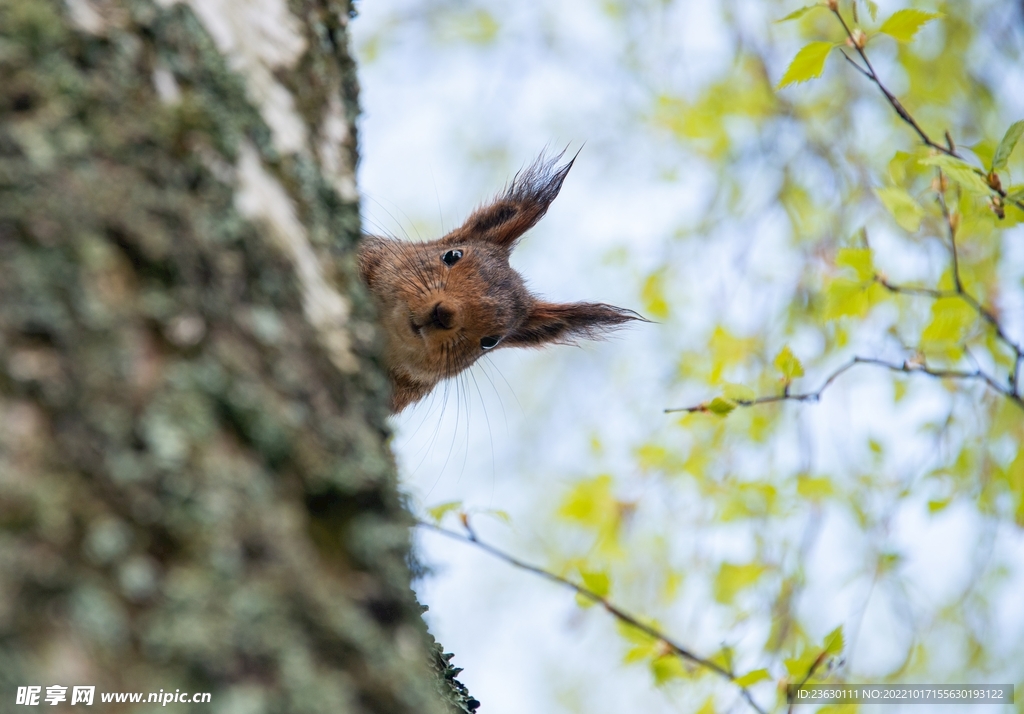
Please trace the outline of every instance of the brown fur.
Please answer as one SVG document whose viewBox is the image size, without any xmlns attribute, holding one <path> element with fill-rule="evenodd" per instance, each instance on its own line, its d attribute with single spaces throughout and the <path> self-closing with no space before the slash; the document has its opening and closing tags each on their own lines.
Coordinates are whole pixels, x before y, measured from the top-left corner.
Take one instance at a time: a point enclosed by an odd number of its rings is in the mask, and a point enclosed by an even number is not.
<svg viewBox="0 0 1024 714">
<path fill-rule="evenodd" d="M 465 370 L 485 353 L 484 345 L 497 338 L 496 347 L 539 347 L 553 343 L 572 343 L 580 338 L 596 338 L 630 321 L 645 319 L 632 311 L 600 303 L 557 304 L 543 301 L 529 292 L 521 276 L 509 266 L 509 256 L 519 238 L 541 219 L 558 193 L 573 161 L 557 167 L 561 154 L 551 159 L 541 158 L 516 176 L 505 192 L 488 205 L 475 211 L 463 225 L 435 241 L 415 243 L 374 236 L 365 236 L 359 250 L 360 272 L 375 299 L 386 338 L 385 359 L 393 390 L 391 408 L 396 413 L 427 395 L 438 383 Z M 461 259 L 448 251 L 461 251 Z"/>
</svg>

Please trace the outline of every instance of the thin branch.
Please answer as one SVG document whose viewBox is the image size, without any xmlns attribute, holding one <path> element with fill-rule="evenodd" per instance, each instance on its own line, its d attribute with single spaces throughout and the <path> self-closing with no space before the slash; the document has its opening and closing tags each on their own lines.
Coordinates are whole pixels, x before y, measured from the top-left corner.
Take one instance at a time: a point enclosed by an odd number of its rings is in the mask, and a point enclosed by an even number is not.
<svg viewBox="0 0 1024 714">
<path fill-rule="evenodd" d="M 901 103 L 883 84 L 875 71 L 862 46 L 862 42 L 858 42 L 837 7 L 833 12 L 842 25 L 851 43 L 860 56 L 866 67 L 866 74 L 876 85 L 885 96 L 900 118 L 914 129 L 924 144 L 941 152 L 954 157 L 963 159 L 957 152 L 933 141 Z"/>
<path fill-rule="evenodd" d="M 863 33 L 859 42 L 836 5 L 832 11 L 842 25 L 845 32 L 851 44 L 858 53 L 866 68 L 862 68 L 844 53 L 844 57 L 877 86 L 899 117 L 915 131 L 924 144 L 937 151 L 964 161 L 963 156 L 957 152 L 955 145 L 948 131 L 945 134 L 947 142 L 945 146 L 933 140 L 924 130 L 899 100 L 882 82 L 872 65 L 863 47 Z M 975 168 L 974 171 L 980 175 L 990 189 L 1003 199 L 1007 199 L 1008 193 L 997 183 L 993 184 L 985 172 Z M 1013 201 L 1020 209 L 1024 211 L 1024 201 Z"/>
<path fill-rule="evenodd" d="M 954 290 L 945 290 L 935 289 L 917 286 L 911 286 L 899 285 L 891 283 L 882 275 L 876 275 L 874 279 L 881 286 L 892 293 L 916 296 L 923 296 L 936 299 L 960 297 L 960 294 Z"/>
<path fill-rule="evenodd" d="M 940 169 L 939 174 L 938 199 L 948 230 L 951 248 L 953 274 L 956 293 L 976 311 L 995 331 L 999 339 L 1014 352 L 1015 360 L 1015 366 L 1010 379 L 1013 393 L 1019 394 L 1019 370 L 1017 366 L 1024 355 L 1024 349 L 1009 338 L 1004 331 L 996 316 L 990 311 L 982 306 L 979 301 L 964 289 L 959 268 L 958 252 L 956 242 L 956 226 L 946 203 L 942 189 L 943 177 Z"/>
<path fill-rule="evenodd" d="M 1024 400 L 1017 391 L 1004 388 L 994 379 L 982 370 L 967 371 L 931 368 L 922 362 L 906 360 L 901 364 L 878 359 L 857 356 L 853 358 L 828 376 L 820 388 L 814 391 L 802 393 L 791 393 L 787 385 L 782 394 L 762 396 L 751 400 L 731 400 L 738 407 L 751 407 L 769 403 L 788 401 L 805 402 L 818 402 L 825 391 L 838 377 L 859 364 L 872 365 L 903 373 L 919 373 L 942 379 L 977 380 L 982 381 L 993 390 L 1005 397 L 1024 410 Z M 698 405 L 665 409 L 663 413 L 704 413 L 710 411 L 709 404 L 705 402 Z"/>
<path fill-rule="evenodd" d="M 960 271 L 958 250 L 956 240 L 956 227 L 946 202 L 943 189 L 944 178 L 940 169 L 937 191 L 938 199 L 949 233 L 955 291 L 944 291 L 896 286 L 878 277 L 875 278 L 882 286 L 894 293 L 929 296 L 935 298 L 958 297 L 965 301 L 995 332 L 999 340 L 1012 350 L 1014 357 L 1014 366 L 1008 378 L 1009 388 L 995 387 L 1000 392 L 1018 404 L 1022 404 L 1020 387 L 1022 370 L 1024 366 L 1024 349 L 1007 335 L 997 317 L 964 288 Z M 924 144 L 939 152 L 962 160 L 949 131 L 945 131 L 946 146 L 933 140 L 889 89 L 884 85 L 871 63 L 864 49 L 863 34 L 858 39 L 844 19 L 837 5 L 831 10 L 841 24 L 850 42 L 864 63 L 864 68 L 842 51 L 845 59 L 878 87 L 900 118 L 914 129 Z M 1009 194 L 995 181 L 990 181 L 985 172 L 975 168 L 974 171 L 982 177 L 988 187 L 1004 200 Z M 1024 211 L 1024 201 L 1017 200 L 1015 204 Z M 994 384 L 987 376 L 984 381 Z"/>
<path fill-rule="evenodd" d="M 873 76 L 866 70 L 858 64 L 844 51 L 840 50 L 841 53 L 848 62 L 859 72 L 866 77 L 873 80 Z"/>
<path fill-rule="evenodd" d="M 956 241 L 956 226 L 946 203 L 943 186 L 945 182 L 941 169 L 937 170 L 938 178 L 938 184 L 936 188 L 937 199 L 948 230 L 950 242 L 952 265 L 952 270 L 956 292 L 962 295 L 965 293 L 960 274 L 958 253 Z M 952 140 L 948 138 L 948 131 L 947 138 L 952 145 Z"/>
<path fill-rule="evenodd" d="M 793 714 L 794 709 L 798 692 L 805 686 L 820 666 L 828 658 L 828 652 L 827 650 L 820 653 L 808 669 L 806 674 L 795 688 L 787 688 L 787 698 L 789 702 L 787 709 L 787 714 Z"/>
<path fill-rule="evenodd" d="M 1024 349 L 1010 338 L 1003 329 L 996 316 L 961 286 L 961 290 L 943 290 L 912 286 L 903 286 L 890 283 L 883 276 L 877 275 L 874 280 L 887 290 L 894 293 L 899 294 L 930 297 L 935 299 L 948 298 L 960 298 L 978 313 L 979 317 L 991 326 L 999 340 L 1005 344 L 1014 354 L 1015 358 L 1019 361 L 1024 357 Z M 1015 387 L 1013 391 L 1018 394 L 1020 390 Z M 1019 370 L 1015 370 L 1015 374 L 1019 375 Z"/>
<path fill-rule="evenodd" d="M 559 575 L 525 562 L 479 539 L 469 523 L 468 517 L 463 516 L 463 523 L 467 532 L 463 534 L 443 528 L 435 524 L 420 520 L 416 521 L 417 525 L 455 540 L 472 545 L 497 558 L 515 567 L 535 574 L 565 587 L 601 606 L 618 620 L 644 633 L 662 643 L 667 650 L 688 661 L 712 672 L 736 685 L 751 708 L 760 714 L 767 712 L 755 702 L 748 688 L 738 684 L 735 673 L 719 664 L 699 656 L 687 648 L 677 643 L 658 630 L 631 615 L 612 603 L 606 598 L 587 588 Z"/>
</svg>

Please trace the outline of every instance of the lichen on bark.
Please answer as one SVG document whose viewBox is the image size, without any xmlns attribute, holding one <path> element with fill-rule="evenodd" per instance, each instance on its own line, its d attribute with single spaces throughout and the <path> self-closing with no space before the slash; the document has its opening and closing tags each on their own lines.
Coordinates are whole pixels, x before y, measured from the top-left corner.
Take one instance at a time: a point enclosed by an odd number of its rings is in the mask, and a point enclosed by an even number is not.
<svg viewBox="0 0 1024 714">
<path fill-rule="evenodd" d="M 377 356 L 372 310 L 356 275 L 353 252 L 361 231 L 354 193 L 356 82 L 347 47 L 348 2 L 293 0 L 286 6 L 305 44 L 291 67 L 275 67 L 270 76 L 294 98 L 294 110 L 306 128 L 308 149 L 283 153 L 243 72 L 189 5 L 134 0 L 0 0 L 0 712 L 13 707 L 16 686 L 95 684 L 98 691 L 210 691 L 214 702 L 195 711 L 298 712 L 471 712 L 476 702 L 446 678 L 410 588 L 408 516 L 402 504 L 387 443 L 386 384 Z M 244 202 L 246 155 L 286 201 L 298 231 L 290 244 L 273 205 Z M 317 324 L 331 293 L 341 300 L 341 324 Z"/>
</svg>

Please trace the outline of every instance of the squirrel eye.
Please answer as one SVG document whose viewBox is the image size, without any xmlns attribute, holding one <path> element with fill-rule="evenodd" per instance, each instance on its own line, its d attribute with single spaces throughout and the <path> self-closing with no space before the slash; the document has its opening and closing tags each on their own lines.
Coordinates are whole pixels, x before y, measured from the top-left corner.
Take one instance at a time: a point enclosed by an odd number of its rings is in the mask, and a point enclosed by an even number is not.
<svg viewBox="0 0 1024 714">
<path fill-rule="evenodd" d="M 480 342 L 482 350 L 488 350 L 494 348 L 500 341 L 500 337 L 487 336 L 480 339 L 482 340 Z"/>
<path fill-rule="evenodd" d="M 441 255 L 441 260 L 450 267 L 463 257 L 463 252 L 460 250 L 450 250 Z"/>
</svg>

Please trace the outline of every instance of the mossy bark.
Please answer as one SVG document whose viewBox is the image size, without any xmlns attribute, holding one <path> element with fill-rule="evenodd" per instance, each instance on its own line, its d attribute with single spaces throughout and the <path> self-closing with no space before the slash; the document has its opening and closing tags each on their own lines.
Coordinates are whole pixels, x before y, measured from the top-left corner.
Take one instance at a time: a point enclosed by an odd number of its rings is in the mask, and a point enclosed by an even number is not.
<svg viewBox="0 0 1024 714">
<path fill-rule="evenodd" d="M 348 2 L 291 0 L 286 5 L 304 42 L 295 62 L 266 75 L 289 92 L 311 149 L 283 151 L 244 77 L 188 5 L 140 0 L 0 0 L 0 711 L 25 711 L 14 703 L 19 685 L 95 685 L 98 692 L 211 692 L 211 704 L 172 704 L 177 711 L 430 713 L 475 708 L 426 631 L 410 587 L 408 514 L 403 508 L 388 447 L 386 381 L 377 358 L 372 311 L 355 272 L 353 252 L 360 235 L 358 205 L 337 186 L 354 165 L 357 87 L 347 45 Z M 289 244 L 241 198 L 245 155 L 291 207 L 299 243 Z M 327 327 L 311 318 L 316 291 L 342 297 L 344 321 Z M 339 133 L 323 125 L 333 105 L 344 122 Z M 320 283 L 310 284 L 308 256 L 315 256 Z"/>
</svg>

